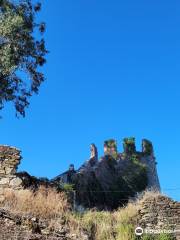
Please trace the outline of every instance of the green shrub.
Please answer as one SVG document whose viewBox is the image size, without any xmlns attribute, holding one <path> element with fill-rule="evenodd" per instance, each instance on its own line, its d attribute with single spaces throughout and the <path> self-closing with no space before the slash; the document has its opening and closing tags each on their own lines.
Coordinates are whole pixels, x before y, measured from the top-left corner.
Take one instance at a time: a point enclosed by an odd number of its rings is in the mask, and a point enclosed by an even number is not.
<svg viewBox="0 0 180 240">
<path fill-rule="evenodd" d="M 123 140 L 123 144 L 124 152 L 127 154 L 132 154 L 136 152 L 135 142 L 135 138 L 133 137 L 129 138 L 124 138 Z"/>
<path fill-rule="evenodd" d="M 74 184 L 70 184 L 66 183 L 62 185 L 63 192 L 64 191 L 68 191 L 66 192 L 70 191 L 68 192 L 74 191 Z"/>
<path fill-rule="evenodd" d="M 118 157 L 117 148 L 117 144 L 115 140 L 113 139 L 109 139 L 111 140 L 106 140 L 104 143 L 104 144 L 107 148 L 107 153 L 112 156 L 116 161 Z"/>
</svg>

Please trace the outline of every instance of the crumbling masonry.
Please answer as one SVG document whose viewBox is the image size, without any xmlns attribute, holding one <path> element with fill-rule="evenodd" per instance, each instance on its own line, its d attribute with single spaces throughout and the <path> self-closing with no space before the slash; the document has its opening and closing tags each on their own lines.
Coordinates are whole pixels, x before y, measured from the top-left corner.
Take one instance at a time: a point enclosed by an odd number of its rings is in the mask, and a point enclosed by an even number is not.
<svg viewBox="0 0 180 240">
<path fill-rule="evenodd" d="M 59 175 L 55 178 L 52 180 L 57 181 L 64 183 L 72 183 L 64 180 L 68 179 L 68 175 L 71 175 L 71 180 L 73 177 L 73 175 L 80 173 L 93 171 L 97 171 L 96 170 L 106 158 L 107 156 L 111 156 L 112 158 L 116 160 L 117 164 L 121 170 L 128 160 L 133 156 L 137 156 L 140 162 L 146 166 L 147 170 L 147 174 L 148 182 L 147 189 L 150 190 L 160 191 L 160 185 L 156 166 L 157 162 L 155 157 L 152 143 L 148 140 L 144 139 L 142 141 L 142 151 L 140 152 L 136 151 L 135 138 L 125 138 L 123 142 L 123 146 L 124 150 L 123 153 L 119 153 L 117 149 L 117 143 L 114 139 L 106 140 L 104 143 L 104 156 L 102 156 L 99 160 L 98 157 L 98 152 L 97 148 L 94 143 L 90 145 L 90 158 L 76 171 L 67 171 Z"/>
<path fill-rule="evenodd" d="M 5 146 L 0 146 L 0 199 L 4 198 L 3 197 L 3 190 L 9 188 L 17 190 L 22 189 L 22 180 L 16 175 L 17 167 L 20 163 L 21 159 L 20 152 L 21 151 L 13 147 Z"/>
<path fill-rule="evenodd" d="M 124 147 L 124 153 L 118 153 L 117 148 L 117 142 L 112 139 L 104 142 L 104 157 L 101 157 L 98 161 L 98 152 L 97 148 L 95 144 L 91 144 L 90 149 L 90 158 L 82 165 L 78 171 L 74 171 L 74 167 L 72 164 L 68 171 L 56 177 L 55 179 L 62 179 L 63 182 L 68 182 L 72 179 L 72 175 L 82 171 L 86 170 L 96 169 L 96 165 L 101 164 L 101 162 L 107 155 L 111 155 L 119 164 L 119 166 L 123 166 L 125 160 L 127 159 L 129 155 L 138 154 L 140 161 L 147 166 L 148 184 L 148 189 L 154 189 L 160 192 L 160 186 L 156 166 L 156 160 L 154 154 L 152 143 L 149 141 L 144 139 L 142 142 L 142 152 L 136 152 L 135 139 L 133 138 L 126 138 L 123 145 Z M 8 146 L 0 146 L 0 196 L 3 197 L 3 190 L 7 188 L 15 189 L 16 190 L 24 188 L 24 182 L 26 182 L 26 186 L 30 187 L 31 184 L 37 184 L 37 180 L 26 173 L 24 175 L 17 173 L 17 168 L 21 161 L 20 150 L 16 148 Z"/>
</svg>

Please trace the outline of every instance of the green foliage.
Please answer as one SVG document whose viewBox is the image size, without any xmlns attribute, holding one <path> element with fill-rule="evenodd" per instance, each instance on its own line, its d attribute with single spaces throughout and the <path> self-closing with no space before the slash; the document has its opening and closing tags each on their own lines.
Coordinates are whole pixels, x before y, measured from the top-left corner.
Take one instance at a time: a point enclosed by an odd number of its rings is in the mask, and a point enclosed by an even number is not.
<svg viewBox="0 0 180 240">
<path fill-rule="evenodd" d="M 130 158 L 131 162 L 133 162 L 135 164 L 139 164 L 140 162 L 140 158 L 138 154 L 135 153 L 131 155 Z"/>
<path fill-rule="evenodd" d="M 44 40 L 40 35 L 39 39 L 34 37 L 34 32 L 36 28 L 41 33 L 43 33 L 45 29 L 45 23 L 36 23 L 35 20 L 36 13 L 40 10 L 41 4 L 33 5 L 31 0 L 21 0 L 17 1 L 7 0 L 0 0 L 0 70 L 0 108 L 3 108 L 5 102 L 9 101 L 13 102 L 16 109 L 16 112 L 24 116 L 25 114 L 25 109 L 29 104 L 29 97 L 34 93 L 38 93 L 39 88 L 44 79 L 43 74 L 39 70 L 39 66 L 42 66 L 45 62 L 45 56 L 47 52 Z"/>
<path fill-rule="evenodd" d="M 132 154 L 136 152 L 135 142 L 135 138 L 133 137 L 129 138 L 124 138 L 123 141 L 124 152 L 127 154 Z"/>
<path fill-rule="evenodd" d="M 131 155 L 129 160 L 127 160 L 126 166 L 122 172 L 121 175 L 115 176 L 114 179 L 113 183 L 109 186 L 108 192 L 106 192 L 106 203 L 107 205 L 113 207 L 111 208 L 116 208 L 123 205 L 127 203 L 129 198 L 133 197 L 137 194 L 135 193 L 145 190 L 146 187 L 148 182 L 146 165 L 140 162 L 140 160 L 138 154 L 135 154 Z M 108 165 L 111 166 L 112 171 L 114 171 L 116 162 L 108 158 Z"/>
<path fill-rule="evenodd" d="M 135 229 L 136 220 L 137 212 L 137 206 L 132 204 L 128 204 L 128 206 L 117 210 L 117 211 L 112 212 L 106 211 L 87 211 L 80 215 L 75 215 L 76 220 L 83 230 L 88 234 L 89 238 L 89 239 L 98 240 L 135 240 L 136 238 L 134 229 Z"/>
<path fill-rule="evenodd" d="M 135 144 L 135 138 L 133 137 L 129 137 L 131 138 L 124 138 L 124 143 L 127 144 Z"/>
<path fill-rule="evenodd" d="M 90 239 L 103 240 L 114 240 L 114 238 L 112 232 L 113 231 L 112 226 L 113 220 L 111 214 L 108 212 L 103 212 L 105 211 L 99 212 L 94 212 L 88 211 L 82 216 L 81 221 L 82 226 L 86 231 L 87 232 Z"/>
<path fill-rule="evenodd" d="M 175 238 L 171 235 L 167 234 L 160 234 L 157 238 L 157 240 L 172 240 Z"/>
<path fill-rule="evenodd" d="M 113 139 L 108 139 L 110 140 L 106 140 L 104 143 L 107 147 L 111 148 L 115 148 L 117 151 L 117 145 L 115 140 Z"/>
<path fill-rule="evenodd" d="M 117 235 L 115 239 L 118 240 L 122 240 L 120 239 L 124 240 L 128 239 L 128 240 L 132 239 L 130 240 L 136 240 L 136 238 L 134 230 L 134 226 L 132 224 L 126 223 L 121 223 L 117 229 L 116 228 L 116 233 Z"/>
<path fill-rule="evenodd" d="M 119 157 L 117 152 L 114 152 L 112 155 L 112 156 L 116 161 L 118 158 Z"/>
<path fill-rule="evenodd" d="M 62 190 L 64 191 L 68 191 L 66 192 L 70 191 L 68 192 L 73 191 L 74 191 L 74 184 L 70 184 L 66 183 L 62 185 Z"/>
<path fill-rule="evenodd" d="M 170 235 L 166 234 L 144 234 L 141 236 L 135 236 L 135 228 L 137 227 L 137 223 L 139 218 L 139 209 L 141 206 L 141 204 L 134 203 L 130 203 L 125 207 L 120 208 L 117 210 L 112 212 L 110 211 L 96 211 L 94 208 L 92 212 L 90 209 L 80 213 L 74 212 L 72 216 L 67 216 L 68 221 L 72 222 L 72 229 L 73 233 L 79 231 L 80 234 L 82 229 L 88 235 L 89 239 L 94 240 L 152 240 L 175 240 L 176 238 Z M 77 239 L 81 239 L 80 237 Z"/>
<path fill-rule="evenodd" d="M 117 146 L 117 144 L 115 140 L 113 139 L 109 139 L 111 140 L 106 140 L 104 143 L 104 144 L 107 148 L 107 154 L 108 152 L 110 156 L 111 155 L 116 161 L 118 159 Z"/>
<path fill-rule="evenodd" d="M 111 210 L 123 205 L 127 203 L 129 199 L 135 197 L 137 193 L 142 191 L 146 188 L 148 180 L 147 179 L 147 172 L 146 165 L 140 162 L 140 155 L 136 154 L 129 155 L 129 158 L 125 160 L 123 168 L 120 172 L 117 166 L 117 161 L 110 155 L 105 156 L 102 163 L 103 165 L 104 176 L 100 173 L 96 176 L 93 172 L 83 173 L 76 175 L 75 182 L 75 188 L 77 192 L 76 197 L 79 204 L 89 208 L 94 207 L 101 209 L 107 208 Z"/>
</svg>

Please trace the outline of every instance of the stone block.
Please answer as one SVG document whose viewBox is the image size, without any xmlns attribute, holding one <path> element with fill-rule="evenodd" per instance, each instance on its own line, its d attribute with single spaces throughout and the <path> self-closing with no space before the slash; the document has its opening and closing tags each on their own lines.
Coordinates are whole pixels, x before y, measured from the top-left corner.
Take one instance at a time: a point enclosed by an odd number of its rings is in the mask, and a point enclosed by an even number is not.
<svg viewBox="0 0 180 240">
<path fill-rule="evenodd" d="M 22 180 L 18 177 L 15 178 L 10 181 L 10 182 L 9 186 L 13 188 L 14 188 L 18 187 L 22 185 Z"/>
<path fill-rule="evenodd" d="M 9 178 L 1 178 L 0 181 L 0 185 L 5 185 L 9 184 Z"/>
</svg>

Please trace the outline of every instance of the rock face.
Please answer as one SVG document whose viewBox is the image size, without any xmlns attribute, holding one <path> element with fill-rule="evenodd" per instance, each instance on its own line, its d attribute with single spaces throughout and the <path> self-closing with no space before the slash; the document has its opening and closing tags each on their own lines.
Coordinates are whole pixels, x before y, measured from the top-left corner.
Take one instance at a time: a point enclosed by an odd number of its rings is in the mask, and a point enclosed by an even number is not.
<svg viewBox="0 0 180 240">
<path fill-rule="evenodd" d="M 149 196 L 146 200 L 142 202 L 139 212 L 139 224 L 145 231 L 145 229 L 149 231 L 155 230 L 156 231 L 163 230 L 168 231 L 168 230 L 172 231 L 173 235 L 175 235 L 178 240 L 180 239 L 180 202 L 173 201 L 173 200 L 165 196 L 161 195 L 156 195 L 158 196 Z"/>
<path fill-rule="evenodd" d="M 117 143 L 115 140 L 111 139 L 104 142 L 104 155 L 98 160 L 97 148 L 96 148 L 95 144 L 91 144 L 90 149 L 90 159 L 85 162 L 77 171 L 71 171 L 69 170 L 53 179 L 52 182 L 58 185 L 69 183 L 73 185 L 76 192 L 76 203 L 88 207 L 97 207 L 100 209 L 113 209 L 127 202 L 129 198 L 131 198 L 135 196 L 137 192 L 141 192 L 147 188 L 152 190 L 160 191 L 160 186 L 158 178 L 152 143 L 149 141 L 144 139 L 142 142 L 142 152 L 136 152 L 135 138 L 125 138 L 123 143 L 124 151 L 123 153 L 118 153 L 117 148 Z M 71 178 L 71 181 L 67 180 Z"/>
</svg>

